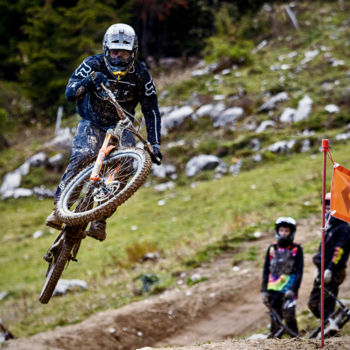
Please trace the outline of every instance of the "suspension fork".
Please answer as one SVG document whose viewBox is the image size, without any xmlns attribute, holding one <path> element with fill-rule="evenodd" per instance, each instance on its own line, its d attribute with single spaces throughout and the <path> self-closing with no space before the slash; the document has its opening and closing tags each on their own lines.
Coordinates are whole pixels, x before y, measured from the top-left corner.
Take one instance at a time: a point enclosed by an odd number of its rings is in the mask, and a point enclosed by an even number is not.
<svg viewBox="0 0 350 350">
<path fill-rule="evenodd" d="M 100 150 L 99 151 L 97 158 L 95 162 L 94 167 L 90 176 L 90 181 L 95 183 L 96 182 L 100 180 L 100 171 L 102 167 L 103 162 L 108 154 L 116 147 L 112 145 L 108 145 L 111 139 L 113 131 L 112 129 L 109 129 L 106 134 L 103 144 Z"/>
</svg>

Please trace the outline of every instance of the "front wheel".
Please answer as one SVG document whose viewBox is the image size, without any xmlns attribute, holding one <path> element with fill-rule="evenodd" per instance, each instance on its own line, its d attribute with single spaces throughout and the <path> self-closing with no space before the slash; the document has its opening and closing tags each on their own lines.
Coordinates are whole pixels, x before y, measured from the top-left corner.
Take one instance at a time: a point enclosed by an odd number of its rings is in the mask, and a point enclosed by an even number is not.
<svg viewBox="0 0 350 350">
<path fill-rule="evenodd" d="M 149 154 L 141 148 L 125 148 L 111 154 L 104 160 L 100 173 L 100 180 L 95 183 L 90 182 L 90 177 L 94 164 L 94 162 L 89 165 L 78 174 L 64 189 L 57 204 L 57 214 L 60 219 L 68 225 L 75 225 L 84 224 L 94 220 L 99 220 L 109 216 L 114 212 L 116 208 L 130 198 L 145 181 L 150 172 L 152 163 Z"/>
</svg>

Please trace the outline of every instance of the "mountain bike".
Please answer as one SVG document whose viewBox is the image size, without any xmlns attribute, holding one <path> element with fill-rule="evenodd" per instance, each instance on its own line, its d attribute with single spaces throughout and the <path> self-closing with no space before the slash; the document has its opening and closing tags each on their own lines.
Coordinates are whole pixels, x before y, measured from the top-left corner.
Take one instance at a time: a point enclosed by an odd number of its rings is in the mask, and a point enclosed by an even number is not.
<svg viewBox="0 0 350 350">
<path fill-rule="evenodd" d="M 160 165 L 160 159 L 155 156 L 149 142 L 142 137 L 133 121 L 133 115 L 130 119 L 128 114 L 119 104 L 113 94 L 105 85 L 101 84 L 100 96 L 110 102 L 116 109 L 119 119 L 115 128 L 107 131 L 104 141 L 95 161 L 90 164 L 78 173 L 62 192 L 56 206 L 56 212 L 61 221 L 65 224 L 53 243 L 43 257 L 49 264 L 46 275 L 46 279 L 39 298 L 40 303 L 47 304 L 51 297 L 64 269 L 70 261 L 77 261 L 76 257 L 82 240 L 88 235 L 86 228 L 91 221 L 105 219 L 112 215 L 116 209 L 135 193 L 146 180 L 151 170 L 152 160 Z M 144 148 L 132 147 L 124 147 L 121 142 L 123 130 L 128 130 L 143 143 Z"/>
<path fill-rule="evenodd" d="M 279 338 L 284 334 L 288 334 L 293 337 L 297 337 L 299 335 L 296 333 L 285 324 L 284 325 L 283 321 L 276 310 L 268 303 L 264 303 L 270 311 L 270 314 L 274 321 L 278 324 L 280 328 L 274 332 L 269 333 L 267 336 L 268 339 L 273 338 Z"/>
<path fill-rule="evenodd" d="M 324 337 L 330 337 L 336 335 L 344 326 L 350 319 L 350 309 L 347 307 L 337 298 L 330 292 L 326 290 L 327 293 L 334 298 L 338 307 L 334 311 L 324 322 Z M 309 334 L 307 338 L 309 339 L 314 338 L 321 339 L 321 326 L 319 326 Z"/>
</svg>

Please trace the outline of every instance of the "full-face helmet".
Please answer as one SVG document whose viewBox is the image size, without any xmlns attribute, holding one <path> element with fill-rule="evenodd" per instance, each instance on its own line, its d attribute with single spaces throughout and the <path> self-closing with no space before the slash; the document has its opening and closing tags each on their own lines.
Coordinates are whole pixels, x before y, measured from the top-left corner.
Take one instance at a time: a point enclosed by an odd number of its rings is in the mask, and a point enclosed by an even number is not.
<svg viewBox="0 0 350 350">
<path fill-rule="evenodd" d="M 293 242 L 296 230 L 296 221 L 291 217 L 281 217 L 276 220 L 275 225 L 275 234 L 277 241 L 277 243 L 281 246 L 287 246 L 287 245 L 292 243 Z M 279 228 L 281 227 L 285 227 L 290 228 L 290 234 L 286 237 L 281 236 L 279 233 Z"/>
<path fill-rule="evenodd" d="M 114 24 L 108 28 L 104 36 L 103 43 L 103 49 L 105 62 L 107 67 L 111 74 L 117 77 L 118 80 L 128 72 L 133 66 L 138 50 L 138 42 L 136 34 L 133 28 L 127 24 L 117 23 L 119 24 Z M 124 57 L 121 55 L 116 56 L 116 50 L 123 50 L 129 53 L 128 57 Z"/>
</svg>

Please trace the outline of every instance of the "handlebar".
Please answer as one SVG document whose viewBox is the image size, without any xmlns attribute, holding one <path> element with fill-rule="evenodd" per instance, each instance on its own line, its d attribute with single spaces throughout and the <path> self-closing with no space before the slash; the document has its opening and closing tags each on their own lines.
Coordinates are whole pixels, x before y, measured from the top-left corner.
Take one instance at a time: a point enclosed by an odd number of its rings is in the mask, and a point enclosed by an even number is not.
<svg viewBox="0 0 350 350">
<path fill-rule="evenodd" d="M 125 128 L 127 129 L 139 138 L 144 145 L 147 152 L 151 155 L 152 161 L 158 165 L 162 164 L 161 163 L 161 159 L 158 157 L 156 157 L 153 151 L 151 144 L 145 139 L 140 134 L 136 129 L 133 124 L 132 120 L 128 117 L 116 99 L 115 96 L 111 90 L 102 83 L 100 85 L 102 89 L 106 95 L 105 99 L 107 100 L 114 105 L 117 111 L 117 113 L 119 117 L 123 122 L 123 123 L 127 122 Z M 91 74 L 93 80 L 96 76 L 96 72 L 92 71 Z"/>
</svg>

